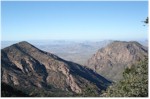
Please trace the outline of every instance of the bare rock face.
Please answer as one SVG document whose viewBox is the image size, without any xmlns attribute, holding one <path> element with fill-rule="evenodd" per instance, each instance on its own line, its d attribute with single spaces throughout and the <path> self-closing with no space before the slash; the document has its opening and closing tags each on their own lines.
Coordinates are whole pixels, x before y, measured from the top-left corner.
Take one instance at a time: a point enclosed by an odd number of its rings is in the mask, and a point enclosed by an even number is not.
<svg viewBox="0 0 150 99">
<path fill-rule="evenodd" d="M 124 70 L 127 66 L 130 66 L 135 63 L 139 61 L 144 59 L 148 56 L 148 52 L 147 48 L 143 46 L 136 42 L 126 42 L 116 41 L 99 50 L 98 51 L 97 53 L 93 55 L 93 57 L 88 60 L 87 66 L 105 77 L 114 81 L 117 81 L 121 79 L 122 78 L 122 74 Z"/>
<path fill-rule="evenodd" d="M 104 90 L 109 86 L 111 82 L 94 72 L 92 70 L 72 62 L 66 61 L 50 53 L 48 53 L 38 49 L 32 45 L 27 42 L 22 42 L 18 43 L 8 47 L 1 50 L 2 54 L 2 82 L 3 82 L 9 85 L 17 86 L 21 86 L 21 88 L 30 88 L 30 87 L 46 89 L 49 85 L 54 87 L 55 88 L 60 89 L 64 91 L 69 91 L 75 93 L 81 94 L 86 87 L 89 86 L 98 92 L 102 90 Z"/>
</svg>

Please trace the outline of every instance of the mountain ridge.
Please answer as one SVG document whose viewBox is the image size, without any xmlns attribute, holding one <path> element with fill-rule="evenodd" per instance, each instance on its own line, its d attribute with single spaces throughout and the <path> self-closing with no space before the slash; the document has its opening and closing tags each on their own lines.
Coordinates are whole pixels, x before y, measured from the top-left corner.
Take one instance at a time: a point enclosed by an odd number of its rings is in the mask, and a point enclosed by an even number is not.
<svg viewBox="0 0 150 99">
<path fill-rule="evenodd" d="M 75 63 L 64 60 L 53 54 L 38 49 L 34 46 L 25 41 L 14 44 L 1 50 L 2 54 L 2 82 L 15 86 L 20 86 L 23 88 L 29 88 L 31 87 L 44 89 L 49 86 L 53 86 L 54 88 L 58 88 L 67 92 L 71 92 L 79 94 L 83 93 L 85 88 L 89 87 L 98 93 L 105 89 L 110 85 L 111 81 L 109 81 L 103 77 L 99 75 L 92 70 Z"/>
</svg>

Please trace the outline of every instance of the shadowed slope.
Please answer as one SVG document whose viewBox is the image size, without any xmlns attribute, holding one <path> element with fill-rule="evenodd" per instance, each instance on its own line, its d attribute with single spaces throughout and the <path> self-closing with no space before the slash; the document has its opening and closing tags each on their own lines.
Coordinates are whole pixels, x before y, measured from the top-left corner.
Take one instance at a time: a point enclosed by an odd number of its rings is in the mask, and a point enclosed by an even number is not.
<svg viewBox="0 0 150 99">
<path fill-rule="evenodd" d="M 1 50 L 2 54 L 2 82 L 6 83 L 6 84 L 15 86 L 19 86 L 22 88 L 40 88 L 46 90 L 51 90 L 51 88 L 54 88 L 62 90 L 66 92 L 70 92 L 79 94 L 84 93 L 84 88 L 85 90 L 88 86 L 92 89 L 94 89 L 97 94 L 103 90 L 105 90 L 107 87 L 111 82 L 99 75 L 92 71 L 92 70 L 75 63 L 63 60 L 55 55 L 50 53 L 48 53 L 38 49 L 32 45 L 27 42 L 23 41 L 23 42 L 18 43 L 8 47 Z M 50 87 L 47 86 L 52 86 Z"/>
</svg>

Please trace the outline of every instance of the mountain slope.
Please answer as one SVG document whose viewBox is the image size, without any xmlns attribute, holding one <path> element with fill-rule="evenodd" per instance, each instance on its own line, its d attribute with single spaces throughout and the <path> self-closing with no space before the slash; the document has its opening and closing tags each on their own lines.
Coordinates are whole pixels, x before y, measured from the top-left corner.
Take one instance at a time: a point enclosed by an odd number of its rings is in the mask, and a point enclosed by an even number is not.
<svg viewBox="0 0 150 99">
<path fill-rule="evenodd" d="M 121 79 L 122 78 L 122 74 L 125 68 L 128 67 L 137 62 L 144 59 L 148 56 L 148 52 L 147 48 L 143 46 L 136 42 L 128 42 L 116 41 L 101 49 L 88 60 L 87 66 L 105 77 L 114 81 L 117 81 Z"/>
<path fill-rule="evenodd" d="M 2 90 L 1 91 L 2 95 L 1 93 L 2 97 L 17 97 L 15 96 L 22 97 L 28 97 L 30 96 L 26 94 L 21 91 L 14 88 L 4 83 L 1 84 L 2 88 L 1 87 Z"/>
<path fill-rule="evenodd" d="M 101 90 L 105 90 L 107 87 L 111 82 L 94 72 L 92 70 L 72 62 L 66 61 L 50 53 L 45 52 L 38 49 L 32 45 L 27 42 L 24 41 L 13 45 L 8 47 L 1 50 L 2 74 L 2 82 L 3 82 L 9 85 L 15 86 L 19 86 L 20 89 L 36 89 L 53 90 L 53 92 L 57 91 L 54 89 L 59 89 L 65 92 L 77 93 L 78 94 L 84 93 L 87 87 L 95 90 L 95 94 L 101 92 Z"/>
</svg>

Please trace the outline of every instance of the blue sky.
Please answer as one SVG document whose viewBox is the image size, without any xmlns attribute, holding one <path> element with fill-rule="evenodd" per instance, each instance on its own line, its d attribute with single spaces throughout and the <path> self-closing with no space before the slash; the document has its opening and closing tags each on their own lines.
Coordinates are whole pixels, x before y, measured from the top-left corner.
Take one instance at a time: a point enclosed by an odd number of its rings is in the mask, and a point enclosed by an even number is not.
<svg viewBox="0 0 150 99">
<path fill-rule="evenodd" d="M 116 1 L 111 1 L 103 2 L 105 1 L 89 2 L 56 2 L 52 1 L 42 2 L 43 1 L 35 2 L 31 1 L 27 2 L 28 1 L 20 2 L 12 2 L 1 2 L 1 9 L 2 39 L 3 41 L 12 40 L 103 40 L 107 39 L 120 40 L 125 40 L 148 39 L 148 27 L 143 25 L 145 24 L 140 21 L 144 21 L 148 14 L 148 1 L 132 1 L 134 2 L 128 1 L 122 2 Z"/>
</svg>

